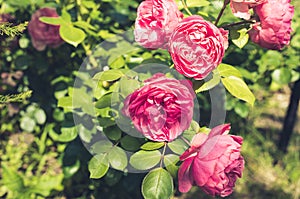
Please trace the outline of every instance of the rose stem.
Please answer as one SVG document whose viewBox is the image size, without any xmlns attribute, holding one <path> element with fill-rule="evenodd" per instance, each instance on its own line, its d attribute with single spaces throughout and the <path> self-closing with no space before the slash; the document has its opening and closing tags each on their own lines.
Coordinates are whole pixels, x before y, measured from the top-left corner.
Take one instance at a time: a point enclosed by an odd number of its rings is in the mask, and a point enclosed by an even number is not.
<svg viewBox="0 0 300 199">
<path fill-rule="evenodd" d="M 255 21 L 247 20 L 243 21 L 242 21 L 234 23 L 228 24 L 221 26 L 221 28 L 226 28 L 224 29 L 231 27 L 239 25 L 248 24 L 252 23 L 251 24 L 255 23 Z"/>
<path fill-rule="evenodd" d="M 164 142 L 164 146 L 161 158 L 160 162 L 160 166 L 162 169 L 162 165 L 164 156 L 166 150 L 167 142 Z"/>
<path fill-rule="evenodd" d="M 216 27 L 218 23 L 221 18 L 221 17 L 223 14 L 226 8 L 227 4 L 229 4 L 230 1 L 228 0 L 224 0 L 224 1 L 221 11 L 220 11 L 218 16 L 215 22 Z"/>
<path fill-rule="evenodd" d="M 181 0 L 183 5 L 186 12 L 191 16 L 193 15 L 188 8 L 186 2 L 186 0 Z"/>
<path fill-rule="evenodd" d="M 179 137 L 187 144 L 190 146 L 191 146 L 190 142 L 185 138 L 183 136 Z"/>
</svg>

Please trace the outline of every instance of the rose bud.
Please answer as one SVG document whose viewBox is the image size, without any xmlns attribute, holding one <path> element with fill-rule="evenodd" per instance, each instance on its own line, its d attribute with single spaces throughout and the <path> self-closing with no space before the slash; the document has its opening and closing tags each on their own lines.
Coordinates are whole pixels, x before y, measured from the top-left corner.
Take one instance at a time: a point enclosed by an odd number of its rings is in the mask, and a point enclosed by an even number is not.
<svg viewBox="0 0 300 199">
<path fill-rule="evenodd" d="M 47 46 L 54 48 L 57 47 L 63 43 L 63 41 L 60 36 L 59 33 L 59 25 L 55 25 L 47 24 L 45 23 L 40 21 L 39 18 L 44 16 L 47 17 L 59 17 L 59 16 L 54 8 L 43 8 L 38 10 L 32 15 L 31 20 L 28 25 L 28 31 L 31 37 L 33 46 L 36 50 L 40 51 L 44 50 Z"/>
<path fill-rule="evenodd" d="M 214 127 L 209 134 L 199 133 L 194 136 L 191 143 L 191 147 L 180 156 L 180 160 L 183 161 L 178 172 L 179 192 L 188 192 L 193 185 L 197 185 L 208 194 L 215 196 L 217 195 L 223 197 L 227 196 L 231 194 L 237 178 L 242 176 L 242 172 L 244 168 L 244 160 L 240 153 L 243 138 L 239 136 L 228 135 L 230 128 L 229 124 Z"/>
<path fill-rule="evenodd" d="M 142 46 L 146 48 L 154 49 L 161 48 L 167 48 L 167 44 L 170 36 L 177 25 L 179 21 L 181 21 L 184 15 L 179 11 L 177 6 L 174 0 L 144 0 L 139 6 L 137 12 L 137 18 L 135 24 L 135 31 L 134 29 L 135 41 L 137 42 Z"/>
<path fill-rule="evenodd" d="M 147 138 L 154 141 L 171 141 L 178 137 L 185 130 L 189 127 L 192 120 L 195 94 L 191 86 L 191 82 L 187 80 L 178 80 L 171 78 L 167 78 L 163 73 L 158 73 L 144 82 L 144 86 L 138 89 L 128 96 L 126 97 L 122 111 L 125 116 L 130 117 L 136 129 Z"/>
</svg>

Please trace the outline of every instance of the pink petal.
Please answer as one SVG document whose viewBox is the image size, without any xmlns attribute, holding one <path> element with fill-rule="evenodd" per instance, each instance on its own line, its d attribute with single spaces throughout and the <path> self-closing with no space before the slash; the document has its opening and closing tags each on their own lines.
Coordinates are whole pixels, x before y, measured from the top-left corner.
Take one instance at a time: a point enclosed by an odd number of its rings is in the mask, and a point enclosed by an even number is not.
<svg viewBox="0 0 300 199">
<path fill-rule="evenodd" d="M 185 193 L 189 191 L 193 185 L 193 178 L 191 174 L 190 176 L 190 169 L 193 162 L 194 158 L 188 158 L 190 159 L 186 159 L 181 165 L 178 171 L 178 177 L 179 191 L 183 193 Z"/>
<path fill-rule="evenodd" d="M 223 135 L 228 134 L 231 127 L 230 128 L 230 124 L 222 124 L 224 125 L 220 125 L 213 128 L 209 134 L 209 138 L 210 138 L 217 135 Z"/>
</svg>

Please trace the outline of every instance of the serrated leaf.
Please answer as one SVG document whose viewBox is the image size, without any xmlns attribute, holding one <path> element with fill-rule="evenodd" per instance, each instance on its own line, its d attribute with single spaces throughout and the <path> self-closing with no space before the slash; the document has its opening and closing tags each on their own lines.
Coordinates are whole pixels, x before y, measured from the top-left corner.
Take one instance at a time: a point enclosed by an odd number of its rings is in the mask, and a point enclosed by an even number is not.
<svg viewBox="0 0 300 199">
<path fill-rule="evenodd" d="M 247 102 L 252 106 L 253 106 L 255 101 L 255 97 L 248 87 L 246 83 L 240 78 L 233 76 L 229 76 L 231 77 L 226 77 L 221 79 L 222 82 L 226 89 L 235 97 L 242 100 Z"/>
<path fill-rule="evenodd" d="M 140 147 L 140 148 L 144 150 L 155 150 L 161 148 L 163 145 L 164 147 L 164 142 L 147 142 Z"/>
<path fill-rule="evenodd" d="M 245 28 L 242 29 L 237 31 L 239 33 L 239 37 L 236 39 L 232 39 L 232 41 L 237 47 L 242 48 L 246 45 L 249 39 L 249 35 L 247 33 L 247 29 Z"/>
<path fill-rule="evenodd" d="M 161 159 L 161 155 L 160 151 L 157 150 L 153 151 L 148 151 L 140 150 L 132 155 L 130 159 L 130 164 L 135 168 L 139 170 L 146 170 L 151 168 L 158 164 Z"/>
<path fill-rule="evenodd" d="M 177 139 L 173 141 L 169 143 L 168 142 L 168 146 L 171 150 L 172 151 L 177 154 L 181 155 L 188 147 L 186 143 L 182 140 L 181 139 Z"/>
<path fill-rule="evenodd" d="M 118 79 L 122 77 L 123 75 L 124 77 L 124 73 L 122 71 L 115 69 L 111 69 L 113 70 L 109 70 L 97 73 L 93 78 L 94 80 L 103 81 L 113 81 Z"/>
<path fill-rule="evenodd" d="M 242 78 L 242 75 L 239 70 L 235 68 L 235 67 L 228 64 L 221 63 L 217 68 L 217 70 L 220 76 L 225 77 L 234 76 Z"/>
<path fill-rule="evenodd" d="M 114 146 L 108 153 L 108 157 L 110 165 L 115 169 L 123 171 L 127 166 L 128 163 L 127 156 L 124 150 L 121 148 L 117 146 Z"/>
<path fill-rule="evenodd" d="M 88 166 L 88 167 L 90 174 L 90 178 L 94 178 L 97 179 L 103 177 L 107 172 L 109 168 L 109 162 L 107 156 L 107 154 L 103 153 L 105 154 L 99 154 L 93 157 L 92 158 L 89 163 Z"/>
<path fill-rule="evenodd" d="M 213 78 L 206 82 L 199 88 L 196 90 L 194 91 L 197 93 L 209 90 L 213 88 L 219 84 L 221 79 L 220 75 L 217 73 L 213 73 Z"/>
<path fill-rule="evenodd" d="M 151 171 L 147 174 L 143 180 L 142 185 L 142 195 L 143 195 L 145 199 L 163 199 L 170 198 L 173 192 L 174 187 L 173 186 L 173 179 L 169 173 L 166 170 L 162 168 L 158 168 Z"/>
<path fill-rule="evenodd" d="M 59 31 L 61 38 L 66 42 L 76 47 L 84 40 L 86 36 L 85 32 L 78 28 L 76 28 L 71 25 L 61 25 Z"/>
</svg>

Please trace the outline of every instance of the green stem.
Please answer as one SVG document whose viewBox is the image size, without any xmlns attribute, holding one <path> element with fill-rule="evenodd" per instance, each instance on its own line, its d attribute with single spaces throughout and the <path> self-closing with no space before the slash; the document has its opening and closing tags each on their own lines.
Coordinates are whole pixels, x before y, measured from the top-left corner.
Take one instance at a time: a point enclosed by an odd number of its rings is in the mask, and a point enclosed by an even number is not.
<svg viewBox="0 0 300 199">
<path fill-rule="evenodd" d="M 164 146 L 161 158 L 160 162 L 160 166 L 162 169 L 162 165 L 164 156 L 166 150 L 167 142 L 164 142 Z"/>
<path fill-rule="evenodd" d="M 183 136 L 179 137 L 187 144 L 190 146 L 191 146 L 190 142 L 185 138 Z"/>
<path fill-rule="evenodd" d="M 193 15 L 188 8 L 187 3 L 186 5 L 186 0 L 181 0 L 182 3 L 186 12 L 191 16 Z"/>
</svg>

